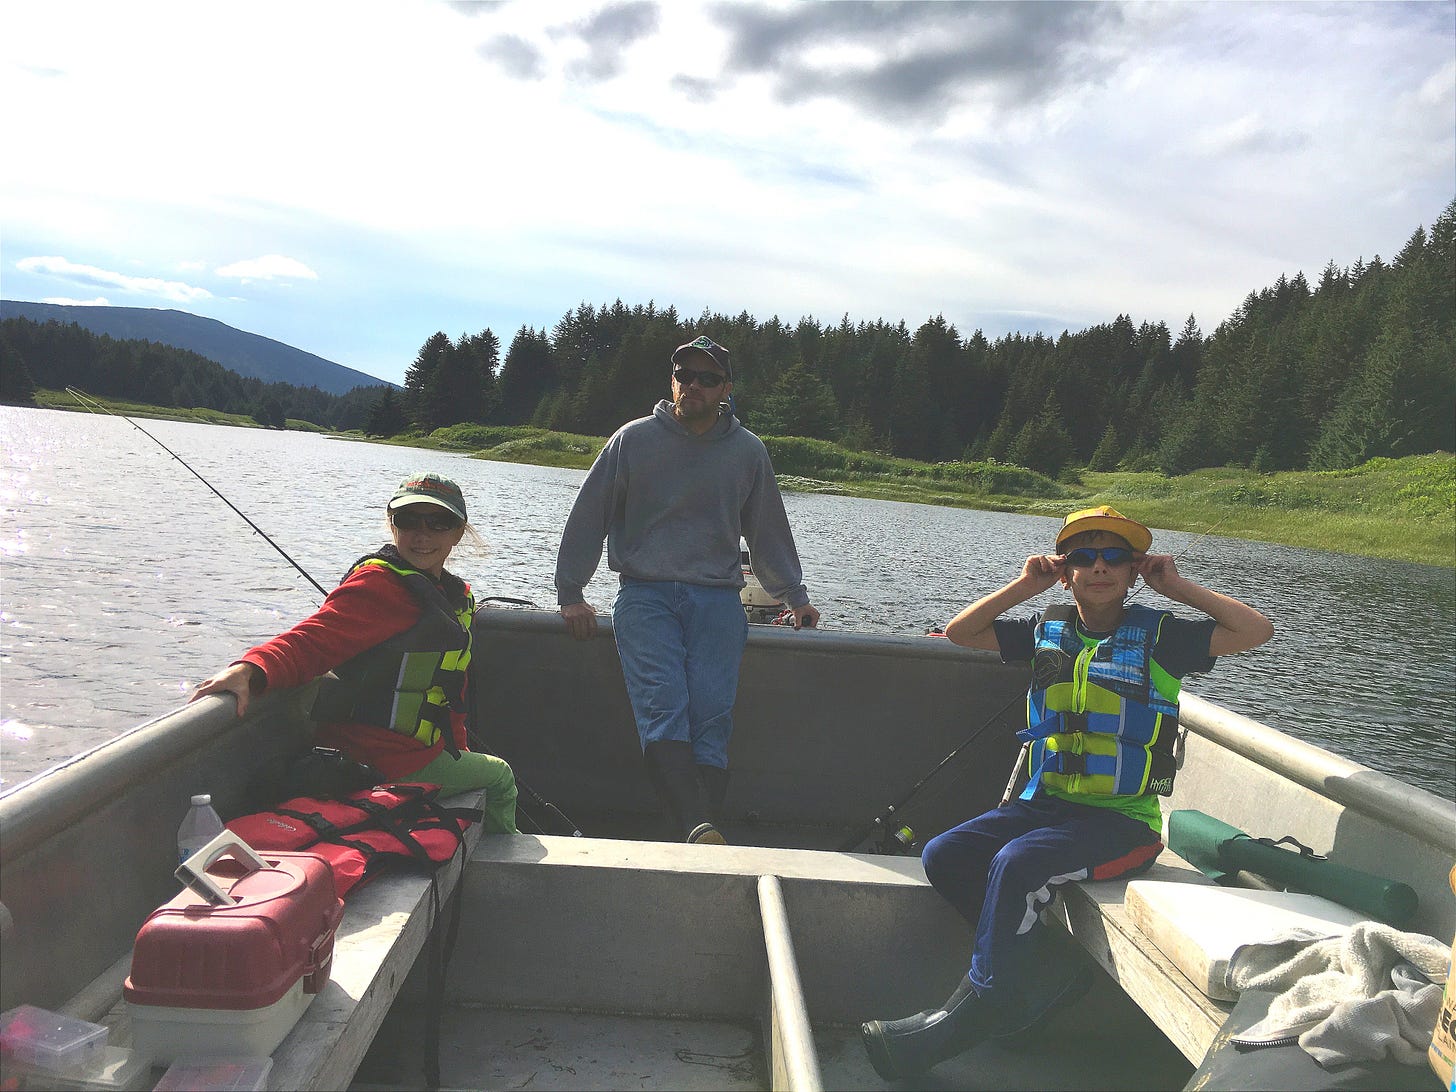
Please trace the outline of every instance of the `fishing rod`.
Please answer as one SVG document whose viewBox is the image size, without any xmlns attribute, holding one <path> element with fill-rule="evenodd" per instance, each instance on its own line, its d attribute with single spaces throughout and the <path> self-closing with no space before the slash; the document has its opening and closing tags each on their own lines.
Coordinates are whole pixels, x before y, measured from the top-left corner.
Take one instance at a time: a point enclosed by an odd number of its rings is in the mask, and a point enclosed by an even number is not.
<svg viewBox="0 0 1456 1092">
<path fill-rule="evenodd" d="M 244 513 L 191 466 L 159 439 L 124 414 L 120 414 L 75 388 L 67 386 L 64 390 L 91 412 L 102 411 L 127 422 L 163 449 L 220 499 L 286 560 L 326 598 L 329 593 L 280 546 Z M 547 809 L 555 814 L 571 828 L 573 837 L 583 836 L 576 824 L 557 807 L 517 779 L 517 788 L 539 806 Z M 467 736 L 473 746 L 481 746 L 479 738 L 474 732 L 474 688 L 472 688 L 471 725 L 467 727 Z"/>
<path fill-rule="evenodd" d="M 874 818 L 866 829 L 844 842 L 839 848 L 838 852 L 850 852 L 865 841 L 877 838 L 881 853 L 899 852 L 910 848 L 915 839 L 913 829 L 903 824 L 897 825 L 899 813 L 923 788 L 932 778 L 955 759 L 1011 708 L 1025 700 L 1025 695 L 1019 692 L 998 709 L 960 744 L 923 776 L 895 803 L 888 806 Z M 889 845 L 892 840 L 896 846 Z"/>
<path fill-rule="evenodd" d="M 68 386 L 64 390 L 78 400 L 83 407 L 94 413 L 98 409 L 110 415 L 124 420 L 150 439 L 170 455 L 231 509 L 284 558 L 289 564 L 315 587 L 321 595 L 327 597 L 328 592 L 263 530 L 212 485 L 198 472 L 163 442 L 127 416 L 116 413 L 108 407 L 73 387 Z"/>
</svg>

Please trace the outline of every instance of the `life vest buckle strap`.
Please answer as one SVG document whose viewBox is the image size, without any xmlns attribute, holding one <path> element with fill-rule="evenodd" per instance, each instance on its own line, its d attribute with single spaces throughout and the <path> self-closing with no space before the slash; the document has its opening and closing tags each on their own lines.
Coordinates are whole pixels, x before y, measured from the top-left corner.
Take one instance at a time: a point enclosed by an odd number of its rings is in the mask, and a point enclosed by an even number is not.
<svg viewBox="0 0 1456 1092">
<path fill-rule="evenodd" d="M 343 833 L 343 828 L 337 826 L 320 814 L 305 812 L 280 807 L 275 809 L 276 813 L 287 817 L 296 819 L 306 824 L 321 839 L 328 839 Z"/>
<path fill-rule="evenodd" d="M 1046 772 L 1056 772 L 1065 775 L 1075 775 L 1084 776 L 1088 773 L 1087 764 L 1087 756 L 1083 753 L 1059 750 L 1048 754 L 1046 765 Z"/>
</svg>

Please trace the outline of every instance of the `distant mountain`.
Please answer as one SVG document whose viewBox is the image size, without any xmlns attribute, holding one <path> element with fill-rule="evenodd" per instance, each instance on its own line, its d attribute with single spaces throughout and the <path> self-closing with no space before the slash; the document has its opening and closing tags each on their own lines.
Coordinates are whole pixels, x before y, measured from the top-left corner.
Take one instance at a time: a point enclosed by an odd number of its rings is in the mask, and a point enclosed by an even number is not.
<svg viewBox="0 0 1456 1092">
<path fill-rule="evenodd" d="M 127 307 L 66 305 L 0 300 L 0 319 L 22 318 L 41 323 L 54 320 L 65 324 L 74 323 L 91 332 L 123 340 L 145 340 L 195 352 L 239 374 L 269 382 L 283 382 L 299 386 L 313 386 L 332 394 L 343 394 L 359 386 L 398 386 L 266 337 L 234 328 L 216 320 L 174 310 Z"/>
</svg>

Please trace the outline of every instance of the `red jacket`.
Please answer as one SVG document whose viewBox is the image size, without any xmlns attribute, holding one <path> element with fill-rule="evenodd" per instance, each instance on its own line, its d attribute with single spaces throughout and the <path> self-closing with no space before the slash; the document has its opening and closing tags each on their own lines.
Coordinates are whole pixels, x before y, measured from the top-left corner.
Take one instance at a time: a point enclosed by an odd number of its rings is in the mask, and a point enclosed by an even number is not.
<svg viewBox="0 0 1456 1092">
<path fill-rule="evenodd" d="M 316 613 L 275 638 L 246 652 L 241 659 L 263 670 L 270 688 L 288 688 L 305 683 L 415 625 L 423 610 L 400 578 L 382 566 L 368 565 L 357 569 L 329 594 Z M 337 748 L 351 758 L 374 766 L 388 780 L 405 780 L 437 758 L 444 750 L 443 738 L 430 747 L 413 738 L 373 725 L 350 723 L 320 724 L 315 743 Z M 451 721 L 455 743 L 462 752 L 468 749 L 464 715 L 452 712 Z"/>
</svg>

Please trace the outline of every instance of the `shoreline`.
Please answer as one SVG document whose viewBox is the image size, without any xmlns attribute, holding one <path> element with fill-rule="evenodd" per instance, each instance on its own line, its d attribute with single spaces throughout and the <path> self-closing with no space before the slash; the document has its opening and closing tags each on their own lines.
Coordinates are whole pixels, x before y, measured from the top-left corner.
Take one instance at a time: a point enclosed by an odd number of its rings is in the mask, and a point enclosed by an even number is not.
<svg viewBox="0 0 1456 1092">
<path fill-rule="evenodd" d="M 1235 467 L 1203 469 L 1173 478 L 1146 471 L 1083 472 L 1058 482 L 1004 464 L 928 464 L 847 450 L 821 441 L 766 437 L 783 490 L 1054 517 L 1078 508 L 1108 503 L 1159 529 L 1228 537 L 1456 570 L 1456 457 L 1447 452 L 1372 461 L 1348 470 L 1259 472 Z M 290 430 L 320 432 L 331 438 L 453 452 L 484 460 L 587 469 L 607 438 L 558 433 L 526 426 L 454 426 L 427 437 L 372 438 L 355 432 L 333 433 L 304 422 L 290 422 Z M 251 419 L 209 411 L 102 402 L 116 415 L 262 428 Z M 38 392 L 38 408 L 77 411 L 62 392 Z M 991 491 L 974 487 L 988 481 Z"/>
</svg>

